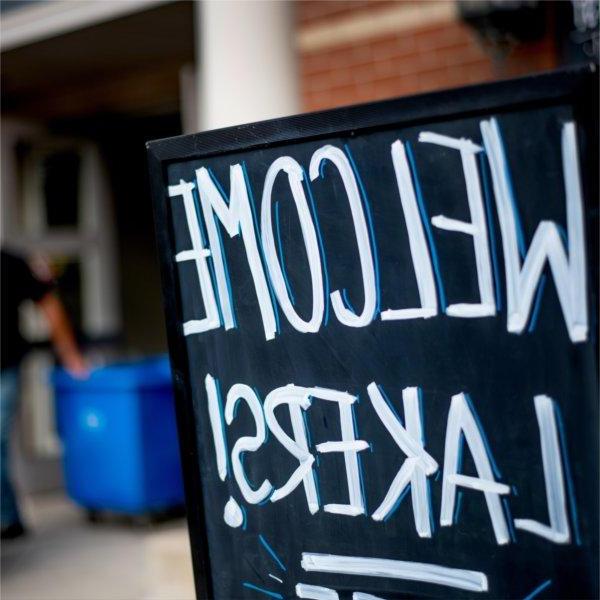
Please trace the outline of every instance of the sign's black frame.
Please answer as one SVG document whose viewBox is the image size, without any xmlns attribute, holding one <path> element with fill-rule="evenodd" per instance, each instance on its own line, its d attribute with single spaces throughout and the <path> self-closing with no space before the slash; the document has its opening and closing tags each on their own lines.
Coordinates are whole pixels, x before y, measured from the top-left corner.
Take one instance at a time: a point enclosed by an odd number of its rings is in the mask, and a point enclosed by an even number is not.
<svg viewBox="0 0 600 600">
<path fill-rule="evenodd" d="M 173 232 L 166 191 L 166 169 L 169 163 L 221 155 L 236 151 L 271 147 L 298 141 L 305 141 L 342 135 L 350 136 L 392 127 L 403 127 L 462 117 L 472 117 L 500 110 L 514 110 L 567 102 L 571 104 L 578 122 L 590 132 L 598 129 L 598 72 L 595 63 L 512 80 L 473 86 L 282 118 L 149 142 L 147 146 L 152 197 L 153 202 L 167 334 L 172 371 L 179 436 L 196 593 L 199 598 L 213 598 L 213 589 L 196 440 L 195 418 L 191 398 L 191 388 L 185 340 L 182 327 L 182 311 L 173 250 Z M 598 199 L 598 150 L 596 137 L 591 151 L 581 158 L 585 199 Z M 595 269 L 589 286 L 592 299 L 592 329 L 597 329 L 598 273 Z M 596 225 L 588 237 L 589 257 L 596 257 L 598 245 L 598 229 Z"/>
</svg>

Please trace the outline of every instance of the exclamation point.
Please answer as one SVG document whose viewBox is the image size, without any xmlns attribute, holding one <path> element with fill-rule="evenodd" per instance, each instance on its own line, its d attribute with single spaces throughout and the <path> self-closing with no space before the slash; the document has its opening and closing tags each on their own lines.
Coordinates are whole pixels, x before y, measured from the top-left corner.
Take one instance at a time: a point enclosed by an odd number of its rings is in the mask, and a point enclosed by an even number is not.
<svg viewBox="0 0 600 600">
<path fill-rule="evenodd" d="M 222 402 L 218 380 L 207 374 L 205 380 L 205 384 L 208 400 L 208 406 L 210 422 L 213 436 L 216 459 L 219 476 L 222 481 L 226 480 L 229 473 L 229 464 Z M 224 507 L 223 518 L 226 524 L 233 528 L 239 527 L 245 525 L 245 511 L 231 495 Z"/>
</svg>

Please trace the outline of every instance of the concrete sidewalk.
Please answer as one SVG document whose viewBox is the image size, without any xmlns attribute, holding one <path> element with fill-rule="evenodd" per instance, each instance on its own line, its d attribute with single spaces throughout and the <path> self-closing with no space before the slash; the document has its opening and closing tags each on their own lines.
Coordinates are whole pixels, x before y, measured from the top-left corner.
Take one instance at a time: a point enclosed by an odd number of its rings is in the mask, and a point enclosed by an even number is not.
<svg viewBox="0 0 600 600">
<path fill-rule="evenodd" d="M 158 525 L 143 526 L 115 523 L 90 524 L 86 520 L 83 512 L 62 495 L 45 495 L 26 499 L 23 503 L 29 536 L 1 544 L 1 600 L 185 600 L 194 598 L 193 581 L 188 537 L 185 520 L 178 520 Z"/>
</svg>

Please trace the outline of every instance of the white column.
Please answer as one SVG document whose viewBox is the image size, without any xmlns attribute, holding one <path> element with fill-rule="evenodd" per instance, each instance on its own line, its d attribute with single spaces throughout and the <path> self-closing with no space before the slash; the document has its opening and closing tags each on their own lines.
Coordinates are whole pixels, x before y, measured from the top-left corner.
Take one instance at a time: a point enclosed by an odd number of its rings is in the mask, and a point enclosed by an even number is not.
<svg viewBox="0 0 600 600">
<path fill-rule="evenodd" d="M 295 47 L 294 6 L 291 1 L 239 0 L 226 1 L 206 0 L 196 4 L 197 67 L 198 71 L 200 128 L 206 130 L 299 113 L 298 78 Z"/>
</svg>

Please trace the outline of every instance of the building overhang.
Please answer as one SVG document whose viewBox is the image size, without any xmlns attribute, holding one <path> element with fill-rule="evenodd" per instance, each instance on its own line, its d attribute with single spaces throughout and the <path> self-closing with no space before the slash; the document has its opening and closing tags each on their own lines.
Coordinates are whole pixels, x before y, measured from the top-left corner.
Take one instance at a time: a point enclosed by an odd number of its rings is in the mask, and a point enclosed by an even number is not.
<svg viewBox="0 0 600 600">
<path fill-rule="evenodd" d="M 45 2 L 28 3 L 4 13 L 0 22 L 0 51 L 6 51 L 104 22 L 143 10 L 155 7 L 173 0 L 53 0 Z"/>
</svg>

